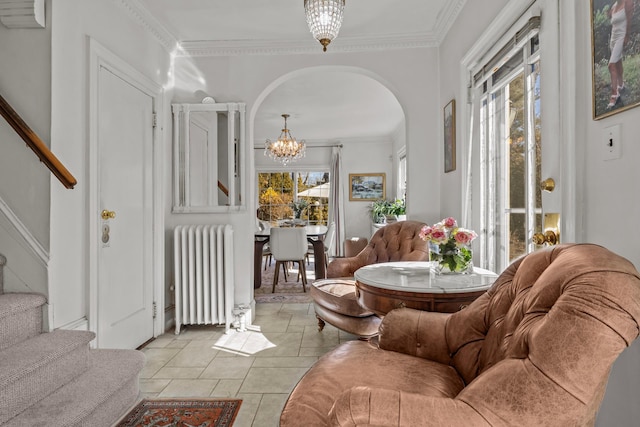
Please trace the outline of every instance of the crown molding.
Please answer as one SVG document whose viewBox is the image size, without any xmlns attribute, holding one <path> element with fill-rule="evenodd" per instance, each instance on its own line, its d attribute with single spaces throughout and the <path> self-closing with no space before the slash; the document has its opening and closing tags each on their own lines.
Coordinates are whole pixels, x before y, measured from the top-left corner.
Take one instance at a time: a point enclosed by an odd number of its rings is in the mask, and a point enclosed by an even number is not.
<svg viewBox="0 0 640 427">
<path fill-rule="evenodd" d="M 437 38 L 430 34 L 399 35 L 370 37 L 341 37 L 329 45 L 327 53 L 323 53 L 320 45 L 313 39 L 302 41 L 293 41 L 273 40 L 269 41 L 259 40 L 200 41 L 185 41 L 180 43 L 176 56 L 202 57 L 211 56 L 267 55 L 298 54 L 318 54 L 325 55 L 333 53 L 379 51 L 398 49 L 426 48 L 439 46 Z"/>
<path fill-rule="evenodd" d="M 211 41 L 178 41 L 175 35 L 158 21 L 139 0 L 111 0 L 119 5 L 137 22 L 154 37 L 158 40 L 165 49 L 179 57 L 202 57 L 225 56 L 256 55 L 311 54 L 322 54 L 358 52 L 370 52 L 400 49 L 429 48 L 438 47 L 452 26 L 455 20 L 465 4 L 467 0 L 458 0 L 448 3 L 438 15 L 434 32 L 428 32 L 408 34 L 401 34 L 367 37 L 362 36 L 352 37 L 339 37 L 329 47 L 327 53 L 323 53 L 317 42 L 310 37 L 304 40 L 233 40 Z"/>
<path fill-rule="evenodd" d="M 135 21 L 144 29 L 148 32 L 170 53 L 174 51 L 178 45 L 178 42 L 175 36 L 167 29 L 137 0 L 111 0 L 126 11 L 131 17 Z"/>
<path fill-rule="evenodd" d="M 466 0 L 458 0 L 453 2 L 448 3 L 446 7 L 441 10 L 436 23 L 434 32 L 438 37 L 438 45 L 442 43 L 466 3 Z"/>
<path fill-rule="evenodd" d="M 45 9 L 44 0 L 0 0 L 0 21 L 8 28 L 45 28 Z"/>
</svg>

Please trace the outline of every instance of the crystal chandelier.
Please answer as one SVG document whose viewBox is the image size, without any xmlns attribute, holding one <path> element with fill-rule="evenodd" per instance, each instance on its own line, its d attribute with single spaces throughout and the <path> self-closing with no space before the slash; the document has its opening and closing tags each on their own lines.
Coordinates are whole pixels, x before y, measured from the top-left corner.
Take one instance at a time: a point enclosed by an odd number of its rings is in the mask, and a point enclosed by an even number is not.
<svg viewBox="0 0 640 427">
<path fill-rule="evenodd" d="M 279 137 L 276 141 L 266 140 L 264 155 L 269 157 L 276 161 L 280 161 L 285 166 L 290 162 L 298 159 L 304 157 L 305 153 L 305 143 L 304 139 L 299 142 L 291 135 L 290 131 L 287 127 L 287 119 L 290 114 L 282 114 L 284 121 L 284 127 Z"/>
<path fill-rule="evenodd" d="M 345 0 L 304 0 L 304 5 L 307 22 L 311 33 L 323 46 L 323 51 L 327 51 L 327 46 L 338 34 L 342 23 Z"/>
</svg>

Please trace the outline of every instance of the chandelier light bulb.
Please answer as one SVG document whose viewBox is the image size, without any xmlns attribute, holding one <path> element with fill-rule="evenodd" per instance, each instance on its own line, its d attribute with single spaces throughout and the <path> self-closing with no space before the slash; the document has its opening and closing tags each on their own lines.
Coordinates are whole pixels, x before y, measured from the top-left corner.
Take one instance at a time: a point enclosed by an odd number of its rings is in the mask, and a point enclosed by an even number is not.
<svg viewBox="0 0 640 427">
<path fill-rule="evenodd" d="M 330 42 L 338 35 L 342 22 L 345 3 L 345 0 L 304 0 L 305 13 L 308 25 L 311 33 L 322 45 L 325 53 Z"/>
<path fill-rule="evenodd" d="M 279 137 L 276 141 L 266 140 L 264 155 L 269 157 L 275 161 L 280 161 L 285 167 L 289 163 L 305 156 L 305 150 L 306 146 L 304 140 L 298 141 L 291 135 L 290 131 L 287 127 L 287 119 L 290 114 L 282 114 L 284 121 L 284 127 Z"/>
</svg>

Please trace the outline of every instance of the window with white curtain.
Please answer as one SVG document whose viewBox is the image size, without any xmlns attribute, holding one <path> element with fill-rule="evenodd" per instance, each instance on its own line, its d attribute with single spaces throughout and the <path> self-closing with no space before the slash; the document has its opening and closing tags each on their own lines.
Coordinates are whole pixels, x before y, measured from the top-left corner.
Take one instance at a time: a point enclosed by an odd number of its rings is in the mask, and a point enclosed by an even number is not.
<svg viewBox="0 0 640 427">
<path fill-rule="evenodd" d="M 396 196 L 397 199 L 406 200 L 407 176 L 407 164 L 406 149 L 403 148 L 399 151 L 398 156 L 398 174 Z"/>
<path fill-rule="evenodd" d="M 480 236 L 478 262 L 482 267 L 501 272 L 511 261 L 533 249 L 530 237 L 541 228 L 542 199 L 539 184 L 541 161 L 541 134 L 540 47 L 538 35 L 540 17 L 536 16 L 528 20 L 524 26 L 505 42 L 501 49 L 473 73 L 471 85 L 472 112 L 470 116 L 471 143 L 467 198 L 473 212 L 473 223 Z"/>
</svg>

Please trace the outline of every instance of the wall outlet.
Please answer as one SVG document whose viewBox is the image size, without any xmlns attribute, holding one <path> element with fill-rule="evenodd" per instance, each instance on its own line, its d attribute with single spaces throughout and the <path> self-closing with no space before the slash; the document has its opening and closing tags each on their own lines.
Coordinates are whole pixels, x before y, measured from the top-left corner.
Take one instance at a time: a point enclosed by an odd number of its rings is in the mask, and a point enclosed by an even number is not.
<svg viewBox="0 0 640 427">
<path fill-rule="evenodd" d="M 621 157 L 621 125 L 617 124 L 603 129 L 602 138 L 602 146 L 603 160 L 610 160 L 617 159 Z"/>
</svg>

